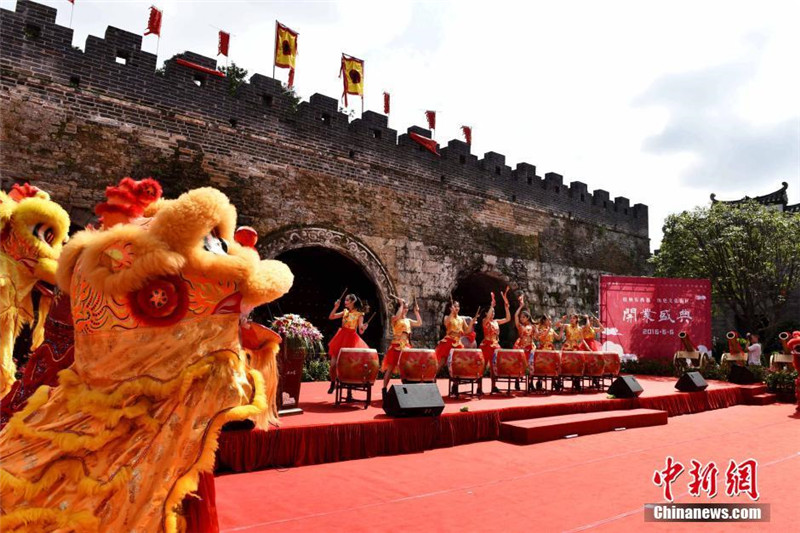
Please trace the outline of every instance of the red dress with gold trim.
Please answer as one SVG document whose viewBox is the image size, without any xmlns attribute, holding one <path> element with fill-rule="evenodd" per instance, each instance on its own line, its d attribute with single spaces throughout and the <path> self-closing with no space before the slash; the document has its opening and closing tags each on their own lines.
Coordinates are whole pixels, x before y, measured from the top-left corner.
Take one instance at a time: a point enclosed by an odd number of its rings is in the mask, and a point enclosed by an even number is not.
<svg viewBox="0 0 800 533">
<path fill-rule="evenodd" d="M 534 333 L 532 324 L 518 326 L 518 337 L 514 345 L 514 349 L 523 349 L 527 355 L 534 347 L 533 337 Z"/>
<path fill-rule="evenodd" d="M 393 339 L 389 348 L 384 357 L 382 368 L 383 371 L 392 371 L 398 364 L 400 355 L 403 349 L 412 347 L 410 342 L 411 322 L 408 318 L 397 319 L 393 323 Z"/>
<path fill-rule="evenodd" d="M 573 326 L 570 324 L 565 325 L 565 334 L 566 338 L 562 348 L 563 350 L 572 351 L 580 351 L 585 349 L 583 346 L 583 340 L 584 336 L 581 326 Z"/>
<path fill-rule="evenodd" d="M 582 329 L 583 339 L 588 347 L 590 351 L 600 351 L 600 345 L 597 341 L 595 337 L 596 333 L 595 329 L 589 325 L 586 325 L 581 328 Z"/>
<path fill-rule="evenodd" d="M 339 352 L 342 348 L 369 348 L 367 344 L 358 334 L 357 329 L 360 317 L 364 315 L 360 311 L 344 309 L 342 319 L 342 325 L 329 343 L 328 353 L 331 359 L 337 359 Z"/>
<path fill-rule="evenodd" d="M 499 334 L 500 328 L 497 320 L 491 320 L 488 324 L 484 322 L 483 329 L 484 338 L 480 346 L 481 352 L 482 350 L 485 365 L 491 365 L 493 357 L 497 350 L 501 347 L 499 343 Z"/>
<path fill-rule="evenodd" d="M 554 343 L 556 335 L 554 328 L 536 328 L 535 339 L 537 349 L 542 350 L 555 350 L 555 347 Z"/>
<path fill-rule="evenodd" d="M 440 341 L 435 349 L 435 353 L 440 366 L 446 362 L 451 350 L 464 347 L 460 339 L 466 333 L 466 323 L 463 316 L 457 316 L 455 319 L 448 316 L 446 322 L 446 336 Z"/>
</svg>

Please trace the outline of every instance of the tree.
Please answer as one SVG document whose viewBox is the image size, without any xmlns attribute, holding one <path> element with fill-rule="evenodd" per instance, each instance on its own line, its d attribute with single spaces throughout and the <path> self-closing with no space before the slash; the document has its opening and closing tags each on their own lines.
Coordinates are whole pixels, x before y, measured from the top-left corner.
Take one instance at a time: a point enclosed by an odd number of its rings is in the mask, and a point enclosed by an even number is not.
<svg viewBox="0 0 800 533">
<path fill-rule="evenodd" d="M 218 67 L 218 70 L 224 73 L 228 81 L 230 95 L 235 95 L 238 88 L 244 83 L 248 73 L 246 69 L 237 66 L 234 61 L 228 66 L 222 66 Z"/>
<path fill-rule="evenodd" d="M 659 277 L 710 278 L 715 305 L 730 307 L 739 326 L 766 334 L 772 334 L 788 295 L 800 286 L 800 215 L 773 210 L 752 201 L 735 205 L 717 203 L 708 208 L 698 208 L 693 211 L 670 215 L 664 225 L 662 247 L 651 260 Z"/>
</svg>

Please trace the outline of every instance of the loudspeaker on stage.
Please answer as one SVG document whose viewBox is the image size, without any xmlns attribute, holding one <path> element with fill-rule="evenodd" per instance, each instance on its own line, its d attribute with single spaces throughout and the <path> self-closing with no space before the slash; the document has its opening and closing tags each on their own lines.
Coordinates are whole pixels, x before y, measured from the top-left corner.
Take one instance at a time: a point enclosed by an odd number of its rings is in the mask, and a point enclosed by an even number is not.
<svg viewBox="0 0 800 533">
<path fill-rule="evenodd" d="M 629 398 L 638 397 L 643 391 L 643 389 L 634 376 L 619 376 L 610 386 L 607 392 L 617 398 Z"/>
<path fill-rule="evenodd" d="M 383 409 L 387 415 L 397 417 L 434 416 L 440 415 L 444 408 L 444 403 L 441 395 L 435 383 L 422 383 L 418 384 L 412 384 L 394 385 L 389 388 L 383 399 Z"/>
<path fill-rule="evenodd" d="M 707 382 L 699 372 L 695 371 L 687 372 L 678 380 L 675 386 L 676 389 L 682 392 L 696 392 L 705 390 L 708 386 Z"/>
<path fill-rule="evenodd" d="M 759 382 L 755 376 L 747 367 L 736 365 L 731 365 L 728 381 L 735 384 L 751 384 Z"/>
</svg>

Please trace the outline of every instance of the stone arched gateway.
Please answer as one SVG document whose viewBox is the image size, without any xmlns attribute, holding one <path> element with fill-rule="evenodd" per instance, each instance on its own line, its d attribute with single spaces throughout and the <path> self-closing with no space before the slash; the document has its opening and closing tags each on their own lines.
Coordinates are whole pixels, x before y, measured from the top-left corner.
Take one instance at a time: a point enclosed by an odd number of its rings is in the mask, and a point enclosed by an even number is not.
<svg viewBox="0 0 800 533">
<path fill-rule="evenodd" d="M 394 285 L 387 272 L 375 253 L 361 241 L 354 236 L 328 228 L 316 227 L 301 227 L 280 230 L 272 233 L 259 240 L 258 247 L 262 257 L 286 260 L 300 253 L 313 253 L 314 248 L 318 250 L 317 257 L 321 260 L 337 260 L 336 255 L 342 256 L 354 264 L 375 288 L 375 300 L 369 302 L 377 314 L 376 322 L 380 324 L 381 333 L 379 337 L 373 336 L 373 340 L 370 344 L 381 351 L 385 350 L 388 337 L 388 316 L 393 308 L 391 295 L 395 293 Z M 337 292 L 343 289 L 337 287 L 332 300 L 339 296 Z M 317 264 L 314 268 L 324 268 L 326 264 Z M 324 305 L 329 308 L 330 302 L 325 300 Z M 379 346 L 374 345 L 375 340 L 379 342 Z M 325 326 L 324 321 L 320 325 Z"/>
</svg>

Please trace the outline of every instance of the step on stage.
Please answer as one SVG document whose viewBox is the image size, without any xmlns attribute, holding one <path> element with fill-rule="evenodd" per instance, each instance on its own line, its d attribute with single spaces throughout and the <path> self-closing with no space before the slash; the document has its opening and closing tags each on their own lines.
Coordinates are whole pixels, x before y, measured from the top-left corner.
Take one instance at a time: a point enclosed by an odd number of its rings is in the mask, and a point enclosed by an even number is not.
<svg viewBox="0 0 800 533">
<path fill-rule="evenodd" d="M 326 393 L 329 384 L 325 382 L 303 383 L 300 396 L 304 414 L 282 418 L 280 426 L 267 431 L 253 430 L 226 431 L 220 435 L 217 463 L 217 472 L 245 472 L 269 468 L 292 467 L 395 454 L 416 453 L 426 450 L 501 438 L 501 425 L 514 421 L 530 421 L 516 426 L 534 428 L 525 431 L 519 443 L 536 441 L 537 428 L 554 425 L 530 420 L 539 418 L 613 411 L 608 418 L 593 414 L 582 421 L 580 417 L 565 419 L 565 427 L 616 427 L 613 418 L 620 418 L 622 410 L 646 409 L 666 412 L 670 417 L 754 402 L 753 398 L 764 392 L 763 385 L 742 386 L 712 380 L 703 392 L 680 392 L 674 389 L 677 378 L 636 376 L 644 391 L 637 399 L 608 399 L 606 392 L 548 394 L 515 392 L 510 397 L 505 394 L 485 395 L 481 398 L 461 396 L 458 400 L 447 397 L 447 379 L 439 379 L 438 386 L 444 398 L 445 408 L 441 416 L 420 418 L 391 418 L 381 408 L 380 382 L 376 382 L 372 392 L 372 401 L 366 410 L 363 402 L 333 406 L 334 396 Z M 489 378 L 484 378 L 483 390 L 490 390 Z M 635 420 L 637 413 L 631 412 L 626 420 Z M 565 435 L 550 430 L 557 439 Z"/>
</svg>

